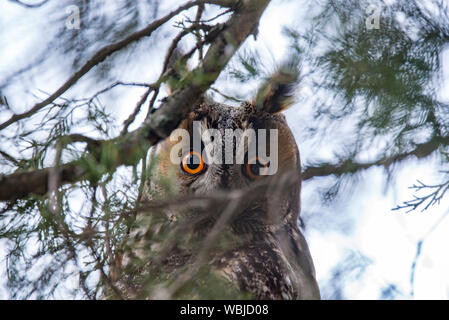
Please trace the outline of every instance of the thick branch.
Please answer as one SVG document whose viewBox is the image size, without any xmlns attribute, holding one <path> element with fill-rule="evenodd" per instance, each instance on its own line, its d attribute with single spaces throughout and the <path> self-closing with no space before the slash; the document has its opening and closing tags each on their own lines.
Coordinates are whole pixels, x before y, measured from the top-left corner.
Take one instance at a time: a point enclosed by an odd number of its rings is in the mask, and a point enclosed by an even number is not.
<svg viewBox="0 0 449 320">
<path fill-rule="evenodd" d="M 99 161 L 108 158 L 106 169 L 111 171 L 121 165 L 129 165 L 134 164 L 144 156 L 148 147 L 169 135 L 185 117 L 201 96 L 214 82 L 229 60 L 248 36 L 254 31 L 261 16 L 270 0 L 242 0 L 240 6 L 225 25 L 224 30 L 218 34 L 215 40 L 211 45 L 201 65 L 190 73 L 184 87 L 178 89 L 165 101 L 161 105 L 140 128 L 123 136 L 107 141 L 98 141 L 94 144 L 95 150 L 90 150 L 89 154 L 83 159 L 66 164 L 58 168 L 61 184 L 75 182 L 88 177 L 89 173 L 86 166 L 86 161 Z M 0 177 L 0 201 L 23 198 L 31 194 L 44 195 L 48 190 L 48 178 L 50 169 L 43 169 L 30 172 L 22 172 Z M 212 1 L 204 1 L 204 3 L 212 3 Z"/>
<path fill-rule="evenodd" d="M 41 102 L 36 104 L 29 110 L 20 114 L 15 114 L 6 121 L 0 125 L 0 130 L 2 130 L 19 120 L 29 117 L 51 103 L 70 88 L 82 77 L 94 67 L 103 61 L 112 54 L 124 48 L 130 44 L 150 35 L 162 25 L 181 12 L 197 5 L 201 5 L 206 3 L 215 4 L 226 7 L 227 6 L 235 5 L 237 1 L 225 0 L 221 1 L 199 0 L 188 2 L 165 16 L 151 23 L 146 27 L 134 33 L 122 40 L 104 47 L 95 53 L 93 57 L 87 61 L 84 65 L 67 80 L 63 85 L 47 98 Z"/>
<path fill-rule="evenodd" d="M 54 173 L 50 171 L 54 168 L 45 168 L 47 169 L 14 173 L 6 176 L 0 176 L 0 201 L 4 201 L 21 199 L 26 197 L 32 193 L 38 195 L 43 195 L 48 192 L 49 176 Z M 78 180 L 85 175 L 85 171 L 82 167 L 72 164 L 68 164 L 56 170 L 58 174 L 61 178 L 59 183 L 66 183 Z"/>
<path fill-rule="evenodd" d="M 372 162 L 360 163 L 350 159 L 344 161 L 336 164 L 325 163 L 317 166 L 307 166 L 304 170 L 302 176 L 303 181 L 316 177 L 333 175 L 340 176 L 344 174 L 349 174 L 358 172 L 376 166 L 381 166 L 388 167 L 393 164 L 401 161 L 412 156 L 414 156 L 419 159 L 427 157 L 435 151 L 441 146 L 448 145 L 449 143 L 449 137 L 435 137 L 425 143 L 419 144 L 411 151 L 394 155 L 390 157 L 384 157 Z"/>
</svg>

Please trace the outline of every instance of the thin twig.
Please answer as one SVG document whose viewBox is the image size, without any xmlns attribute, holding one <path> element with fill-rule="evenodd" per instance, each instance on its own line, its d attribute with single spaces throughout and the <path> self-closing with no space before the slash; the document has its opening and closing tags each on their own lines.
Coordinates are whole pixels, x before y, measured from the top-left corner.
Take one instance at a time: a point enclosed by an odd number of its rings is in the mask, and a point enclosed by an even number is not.
<svg viewBox="0 0 449 320">
<path fill-rule="evenodd" d="M 132 114 L 125 120 L 123 124 L 123 128 L 121 132 L 121 136 L 127 133 L 129 127 L 135 119 L 137 115 L 140 111 L 142 106 L 145 102 L 147 99 L 149 95 L 154 89 L 155 88 L 151 87 L 146 90 L 146 91 L 136 105 Z"/>
<path fill-rule="evenodd" d="M 203 59 L 203 48 L 200 44 L 202 40 L 201 38 L 201 34 L 198 28 L 195 28 L 195 36 L 197 41 L 197 45 L 199 48 L 199 60 L 202 61 Z M 198 21 L 200 21 L 205 9 L 204 5 L 199 5 L 197 11 L 194 24 L 196 27 L 200 22 Z"/>
<path fill-rule="evenodd" d="M 151 23 L 144 28 L 117 42 L 104 47 L 98 51 L 76 72 L 62 85 L 52 94 L 43 101 L 36 104 L 26 112 L 12 115 L 8 120 L 0 124 L 0 131 L 6 128 L 17 121 L 24 119 L 34 114 L 46 106 L 51 103 L 65 92 L 94 67 L 103 61 L 112 54 L 141 39 L 149 36 L 157 29 L 179 13 L 192 7 L 206 3 L 217 4 L 221 6 L 225 6 L 227 5 L 234 6 L 237 1 L 223 1 L 201 0 L 194 1 L 190 1 L 163 17 Z"/>
</svg>

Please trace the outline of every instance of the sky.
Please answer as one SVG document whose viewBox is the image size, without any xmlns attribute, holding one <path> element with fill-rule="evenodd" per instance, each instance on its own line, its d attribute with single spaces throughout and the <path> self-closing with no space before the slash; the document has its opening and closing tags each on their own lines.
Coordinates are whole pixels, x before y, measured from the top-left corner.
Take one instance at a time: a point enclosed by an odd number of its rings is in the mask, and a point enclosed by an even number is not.
<svg viewBox="0 0 449 320">
<path fill-rule="evenodd" d="M 419 180 L 431 184 L 438 181 L 439 173 L 435 171 L 436 159 L 430 158 L 420 162 L 410 158 L 399 170 L 394 184 L 387 184 L 385 172 L 380 168 L 372 168 L 363 173 L 353 186 L 352 191 L 345 199 L 334 204 L 329 208 L 312 212 L 307 208 L 316 208 L 319 200 L 316 188 L 329 182 L 322 177 L 303 183 L 302 206 L 308 217 L 305 233 L 314 261 L 319 284 L 326 294 L 331 272 L 349 252 L 358 253 L 366 258 L 366 270 L 359 274 L 354 270 L 344 276 L 349 280 L 344 287 L 344 297 L 350 299 L 378 299 L 383 289 L 393 283 L 397 288 L 397 299 L 447 299 L 449 295 L 449 258 L 446 248 L 449 239 L 448 198 L 424 212 L 416 211 L 410 213 L 390 210 L 399 204 L 413 197 L 413 191 L 408 188 Z M 31 39 L 42 31 L 38 13 L 31 20 L 18 5 L 3 1 L 0 6 L 0 29 L 6 25 L 9 29 L 0 33 L 0 74 L 24 65 L 29 57 Z M 266 61 L 281 61 L 285 57 L 288 44 L 282 33 L 283 22 L 293 26 L 300 25 L 307 15 L 307 7 L 304 1 L 288 1 L 274 0 L 261 18 L 257 41 L 249 38 L 244 48 L 256 48 Z M 296 104 L 286 111 L 287 120 L 295 135 L 303 163 L 313 157 L 329 155 L 325 145 L 318 148 L 310 143 L 302 143 L 301 120 L 306 117 L 312 106 Z M 63 82 L 64 78 L 51 73 L 35 79 L 35 87 L 28 92 L 23 104 L 15 104 L 25 107 L 34 99 L 39 89 L 49 92 Z M 139 76 L 149 82 L 158 75 L 159 70 L 141 72 L 139 68 L 118 72 L 118 76 L 136 80 Z M 5 262 L 0 241 L 0 298 L 4 299 L 8 297 L 5 285 Z M 118 107 L 127 101 L 138 101 L 141 92 L 129 90 L 118 98 Z M 410 281 L 413 262 L 416 256 L 417 245 L 423 238 L 422 252 L 416 264 L 413 289 Z M 225 92 L 234 85 L 223 77 L 214 86 Z M 445 83 L 440 93 L 442 98 L 449 99 L 449 73 L 444 75 Z M 116 117 L 121 121 L 129 115 L 120 108 L 115 108 Z M 242 91 L 251 94 L 254 90 L 253 85 L 242 86 Z M 164 1 L 162 11 L 167 10 L 176 2 Z M 449 55 L 446 51 L 442 56 L 444 66 L 449 65 Z M 153 60 L 154 65 L 164 57 L 160 52 Z M 307 93 L 307 88 L 302 88 L 303 92 Z"/>
</svg>

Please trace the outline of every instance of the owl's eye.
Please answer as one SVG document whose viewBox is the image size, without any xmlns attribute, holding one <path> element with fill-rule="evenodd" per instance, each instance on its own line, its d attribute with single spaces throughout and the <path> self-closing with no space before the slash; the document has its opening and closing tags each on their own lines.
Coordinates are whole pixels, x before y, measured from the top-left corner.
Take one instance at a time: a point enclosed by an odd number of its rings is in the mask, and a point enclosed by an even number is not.
<svg viewBox="0 0 449 320">
<path fill-rule="evenodd" d="M 251 159 L 245 164 L 245 165 L 243 169 L 245 175 L 252 179 L 256 179 L 264 176 L 267 174 L 269 166 L 269 162 L 259 157 L 255 157 Z"/>
<path fill-rule="evenodd" d="M 192 150 L 184 155 L 181 162 L 181 167 L 184 172 L 191 174 L 197 174 L 203 171 L 204 167 L 205 167 L 204 160 L 202 156 L 199 152 L 195 151 Z"/>
</svg>

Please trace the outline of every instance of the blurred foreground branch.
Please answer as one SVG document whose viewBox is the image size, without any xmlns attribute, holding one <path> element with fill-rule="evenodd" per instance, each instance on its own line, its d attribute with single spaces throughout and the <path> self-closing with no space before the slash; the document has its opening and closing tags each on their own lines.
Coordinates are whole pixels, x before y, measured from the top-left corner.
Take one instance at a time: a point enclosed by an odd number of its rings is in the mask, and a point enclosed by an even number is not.
<svg viewBox="0 0 449 320">
<path fill-rule="evenodd" d="M 136 42 L 145 37 L 149 37 L 155 30 L 183 11 L 198 5 L 204 5 L 205 3 L 216 4 L 226 7 L 232 6 L 236 4 L 236 1 L 230 1 L 197 0 L 188 2 L 165 16 L 151 23 L 146 27 L 130 35 L 124 39 L 104 47 L 98 51 L 76 72 L 58 89 L 46 99 L 36 104 L 29 110 L 23 113 L 13 115 L 6 121 L 0 124 L 0 130 L 4 129 L 16 122 L 32 115 L 51 103 L 73 86 L 76 82 L 93 68 L 103 61 L 112 54 L 124 48 L 130 44 Z M 257 19 L 253 21 L 259 21 Z"/>
<path fill-rule="evenodd" d="M 134 164 L 144 156 L 149 147 L 169 135 L 185 117 L 206 90 L 212 85 L 233 55 L 248 36 L 253 33 L 263 12 L 270 0 L 244 0 L 215 37 L 205 56 L 202 64 L 188 74 L 183 86 L 178 89 L 164 101 L 156 111 L 136 130 L 110 140 L 96 140 L 93 150 L 88 150 L 84 157 L 56 168 L 59 178 L 59 184 L 75 182 L 88 177 L 90 164 L 107 159 L 107 163 L 99 167 L 105 169 L 95 175 L 111 171 L 121 165 L 129 165 Z M 0 131 L 18 120 L 29 116 L 50 103 L 70 87 L 94 66 L 103 60 L 109 55 L 130 43 L 148 35 L 159 26 L 180 12 L 190 7 L 204 3 L 217 3 L 231 5 L 233 1 L 192 1 L 180 7 L 165 17 L 154 22 L 144 29 L 119 42 L 103 48 L 59 89 L 44 101 L 36 105 L 30 110 L 22 114 L 15 115 L 7 121 L 0 125 Z M 45 169 L 15 173 L 8 175 L 0 176 L 0 201 L 14 200 L 24 198 L 30 194 L 44 195 L 48 190 L 48 182 L 50 169 Z"/>
</svg>

